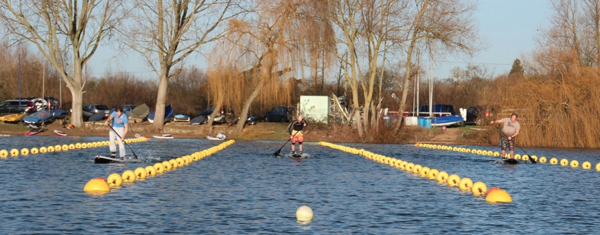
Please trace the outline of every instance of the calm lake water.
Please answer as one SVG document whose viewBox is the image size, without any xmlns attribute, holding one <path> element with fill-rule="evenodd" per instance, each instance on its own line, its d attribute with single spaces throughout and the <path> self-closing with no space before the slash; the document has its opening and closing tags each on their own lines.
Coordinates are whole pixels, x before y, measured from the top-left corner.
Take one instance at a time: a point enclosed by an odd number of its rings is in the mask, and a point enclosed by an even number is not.
<svg viewBox="0 0 600 235">
<path fill-rule="evenodd" d="M 529 234 L 595 234 L 600 227 L 600 172 L 541 164 L 525 164 L 506 166 L 494 162 L 497 158 L 447 151 L 419 148 L 409 145 L 344 144 L 449 172 L 507 190 L 515 201 L 510 204 L 488 204 L 483 198 L 472 195 L 361 157 L 311 143 L 305 144 L 305 151 L 317 157 L 301 161 L 271 156 L 284 142 L 252 141 L 238 141 L 229 147 L 209 157 L 173 171 L 119 188 L 100 196 L 87 195 L 82 188 L 90 179 L 134 169 L 155 162 L 118 164 L 93 164 L 94 155 L 107 155 L 108 147 L 24 156 L 0 160 L 2 186 L 0 190 L 0 234 L 86 234 L 91 233 L 114 234 L 248 234 L 264 233 L 281 234 L 297 233 L 308 234 Z M 205 140 L 174 139 L 130 144 L 139 156 L 164 161 L 208 148 L 221 143 Z M 107 140 L 94 137 L 77 138 L 12 136 L 0 138 L 0 149 L 47 146 L 58 144 Z M 525 149 L 529 154 L 583 161 L 600 162 L 600 151 L 553 149 Z M 295 221 L 295 210 L 302 205 L 309 205 L 314 211 L 313 223 L 302 224 Z M 496 151 L 493 147 L 479 147 Z M 289 152 L 289 144 L 283 152 Z"/>
</svg>

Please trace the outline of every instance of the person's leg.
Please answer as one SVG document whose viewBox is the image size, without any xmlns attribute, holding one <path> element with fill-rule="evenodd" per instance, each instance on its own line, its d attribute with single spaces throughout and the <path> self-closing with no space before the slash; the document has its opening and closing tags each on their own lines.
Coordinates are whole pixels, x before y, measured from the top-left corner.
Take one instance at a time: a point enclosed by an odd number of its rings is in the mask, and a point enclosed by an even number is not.
<svg viewBox="0 0 600 235">
<path fill-rule="evenodd" d="M 299 137 L 298 135 L 299 148 L 299 152 L 302 153 L 303 149 L 302 151 L 303 136 L 304 135 L 300 135 Z"/>
<path fill-rule="evenodd" d="M 111 129 L 109 132 L 109 149 L 111 153 L 111 157 L 115 157 L 116 156 L 116 152 L 115 139 L 117 138 L 115 134 Z"/>
<path fill-rule="evenodd" d="M 295 139 L 294 138 L 292 139 L 291 152 L 294 153 L 295 151 Z"/>
<path fill-rule="evenodd" d="M 501 152 L 501 156 L 503 159 L 506 158 L 506 154 L 507 140 L 503 134 L 501 138 L 502 138 Z"/>
<path fill-rule="evenodd" d="M 508 140 L 509 144 L 509 148 L 511 157 L 511 159 L 514 159 L 514 138 L 512 139 L 509 141 Z"/>
<path fill-rule="evenodd" d="M 124 158 L 126 154 L 125 149 L 124 143 L 117 135 L 116 139 L 117 138 L 119 145 L 119 152 L 120 158 Z M 119 136 L 123 136 L 124 130 L 124 128 L 116 128 L 117 133 L 119 133 Z"/>
</svg>

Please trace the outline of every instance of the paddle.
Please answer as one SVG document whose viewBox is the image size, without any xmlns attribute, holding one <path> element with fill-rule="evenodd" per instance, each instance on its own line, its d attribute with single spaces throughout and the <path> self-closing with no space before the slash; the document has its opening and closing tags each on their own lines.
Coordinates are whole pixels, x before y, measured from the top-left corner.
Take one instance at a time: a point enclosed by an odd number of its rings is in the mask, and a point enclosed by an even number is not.
<svg viewBox="0 0 600 235">
<path fill-rule="evenodd" d="M 520 146 L 519 149 L 525 153 L 527 156 L 528 154 L 528 158 L 531 162 L 531 163 L 535 164 L 536 163 L 535 159 L 533 159 L 528 153 L 527 155 L 527 151 L 526 153 Z"/>
<path fill-rule="evenodd" d="M 277 150 L 274 154 L 274 156 L 279 156 L 280 153 L 283 147 L 299 132 L 297 132 L 293 135 L 292 136 L 292 137 L 285 142 L 279 149 L 280 150 Z"/>
<path fill-rule="evenodd" d="M 122 142 L 129 148 L 135 157 L 135 159 L 138 159 L 137 155 L 135 153 L 131 147 L 123 140 Z M 122 139 L 122 138 L 113 128 L 110 124 L 108 125 L 117 136 Z"/>
</svg>

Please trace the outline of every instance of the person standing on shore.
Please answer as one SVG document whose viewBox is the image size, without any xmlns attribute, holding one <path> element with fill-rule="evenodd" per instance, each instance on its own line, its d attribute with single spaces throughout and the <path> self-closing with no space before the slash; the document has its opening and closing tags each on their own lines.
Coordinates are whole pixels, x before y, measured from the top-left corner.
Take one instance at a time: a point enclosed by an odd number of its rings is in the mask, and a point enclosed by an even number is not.
<svg viewBox="0 0 600 235">
<path fill-rule="evenodd" d="M 115 140 L 118 140 L 119 146 L 119 154 L 121 159 L 124 159 L 126 154 L 124 144 L 124 138 L 128 131 L 128 118 L 121 107 L 117 107 L 114 112 L 111 113 L 105 122 L 105 125 L 109 125 L 109 121 L 112 121 L 112 127 L 109 133 L 109 149 L 111 153 L 111 157 L 114 158 L 116 157 L 116 151 Z"/>
<path fill-rule="evenodd" d="M 302 154 L 303 133 L 302 132 L 303 128 L 307 126 L 307 124 L 302 115 L 298 115 L 297 120 L 295 120 L 289 124 L 288 128 L 288 132 L 290 136 L 292 142 L 291 149 L 293 155 L 296 155 L 295 150 L 295 143 L 298 142 L 299 146 L 299 155 L 303 155 Z"/>
<path fill-rule="evenodd" d="M 519 135 L 520 128 L 520 124 L 517 120 L 518 115 L 516 113 L 512 113 L 510 118 L 505 118 L 498 120 L 489 122 L 491 123 L 489 124 L 503 123 L 503 127 L 501 133 L 501 142 L 502 140 L 501 148 L 502 152 L 501 154 L 502 158 L 505 158 L 506 150 L 508 148 L 510 152 L 510 158 L 514 160 L 514 142 L 515 138 Z"/>
</svg>

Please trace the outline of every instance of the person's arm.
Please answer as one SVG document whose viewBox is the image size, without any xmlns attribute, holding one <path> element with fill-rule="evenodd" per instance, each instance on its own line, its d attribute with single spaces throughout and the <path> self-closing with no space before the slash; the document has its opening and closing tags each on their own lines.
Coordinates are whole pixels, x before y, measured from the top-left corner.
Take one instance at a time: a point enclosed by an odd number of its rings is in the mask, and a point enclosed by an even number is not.
<svg viewBox="0 0 600 235">
<path fill-rule="evenodd" d="M 502 123 L 502 121 L 500 118 L 499 120 L 491 121 L 490 124 L 493 124 Z"/>
<path fill-rule="evenodd" d="M 109 122 L 113 117 L 111 113 L 105 122 L 105 125 L 108 125 Z"/>
<path fill-rule="evenodd" d="M 519 135 L 519 131 L 521 130 L 517 129 L 515 132 L 515 134 L 510 137 L 513 138 L 514 138 Z"/>
<path fill-rule="evenodd" d="M 302 120 L 304 128 L 305 127 L 307 126 L 307 122 L 304 120 Z"/>
</svg>

